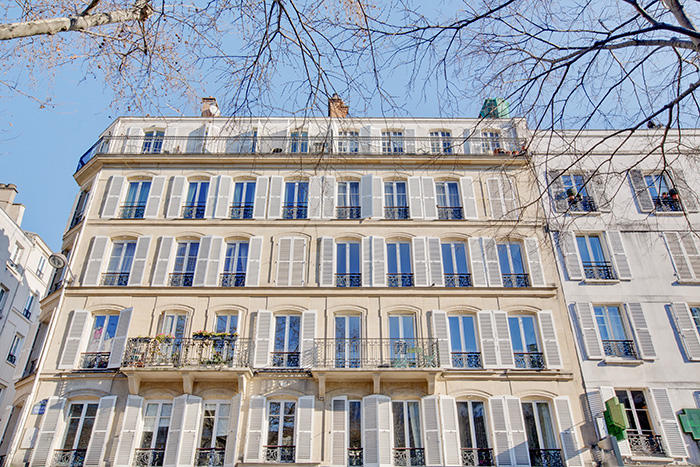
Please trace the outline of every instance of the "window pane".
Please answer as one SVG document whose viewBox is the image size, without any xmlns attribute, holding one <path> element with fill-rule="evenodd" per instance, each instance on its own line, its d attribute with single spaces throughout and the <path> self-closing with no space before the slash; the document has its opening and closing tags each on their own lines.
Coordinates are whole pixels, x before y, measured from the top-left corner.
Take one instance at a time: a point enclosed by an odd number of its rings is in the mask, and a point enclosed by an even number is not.
<svg viewBox="0 0 700 467">
<path fill-rule="evenodd" d="M 407 201 L 406 190 L 406 186 L 405 182 L 396 182 L 396 196 L 397 206 L 403 207 L 408 206 Z"/>
<path fill-rule="evenodd" d="M 349 268 L 350 266 L 349 272 L 355 274 L 360 273 L 360 243 L 349 243 Z"/>
<path fill-rule="evenodd" d="M 585 263 L 588 262 L 592 262 L 592 259 L 588 249 L 588 245 L 586 241 L 586 236 L 577 236 L 576 239 L 581 259 L 581 261 Z"/>
<path fill-rule="evenodd" d="M 528 442 L 529 449 L 540 449 L 539 436 L 538 438 L 537 430 L 533 408 L 533 403 L 523 403 L 522 406 L 523 414 Z"/>
<path fill-rule="evenodd" d="M 397 251 L 397 244 L 391 243 L 387 243 L 386 248 L 387 246 L 387 272 L 390 274 L 395 274 L 398 272 Z"/>
<path fill-rule="evenodd" d="M 526 348 L 526 352 L 538 352 L 537 338 L 535 329 L 534 318 L 529 316 L 523 316 L 522 319 L 522 325 L 523 329 Z"/>
<path fill-rule="evenodd" d="M 452 207 L 461 207 L 461 202 L 457 183 L 453 182 L 448 183 L 449 197 L 449 205 Z"/>
<path fill-rule="evenodd" d="M 599 332 L 602 340 L 613 340 L 609 329 L 607 324 L 605 307 L 600 307 L 596 306 L 598 307 L 594 307 L 594 310 Z"/>
<path fill-rule="evenodd" d="M 486 419 L 484 405 L 482 402 L 472 402 L 473 417 L 473 421 L 477 448 L 488 448 L 488 438 L 486 426 Z"/>
<path fill-rule="evenodd" d="M 99 351 L 100 346 L 105 323 L 107 316 L 96 316 L 92 332 L 90 339 L 87 350 L 89 352 L 95 352 Z"/>
<path fill-rule="evenodd" d="M 457 406 L 460 438 L 460 446 L 463 448 L 472 448 L 472 432 L 471 423 L 469 415 L 469 402 L 457 402 Z"/>
<path fill-rule="evenodd" d="M 608 311 L 611 330 L 612 338 L 615 340 L 627 340 L 625 329 L 619 307 L 615 306 L 611 306 L 607 307 Z"/>
<path fill-rule="evenodd" d="M 457 273 L 462 274 L 467 274 L 469 271 L 467 260 L 466 249 L 466 245 L 463 243 L 455 243 L 453 244 L 455 260 L 457 268 Z"/>
<path fill-rule="evenodd" d="M 351 182 L 349 183 L 350 191 L 350 197 L 349 202 L 350 200 L 351 206 L 360 206 L 359 183 L 360 182 Z"/>
<path fill-rule="evenodd" d="M 459 352 L 463 351 L 461 339 L 461 335 L 459 327 L 459 317 L 453 316 L 448 318 L 449 324 L 450 336 L 452 351 L 455 352 Z"/>
<path fill-rule="evenodd" d="M 77 431 L 80 423 L 80 418 L 70 418 L 68 424 L 66 432 L 66 437 L 64 443 L 63 449 L 72 449 L 77 435 Z"/>
<path fill-rule="evenodd" d="M 471 315 L 462 317 L 462 321 L 464 333 L 465 351 L 468 352 L 477 352 L 476 336 L 475 332 L 474 319 Z"/>
<path fill-rule="evenodd" d="M 361 414 L 361 401 L 348 401 L 349 431 L 348 435 L 350 448 L 360 448 L 362 445 Z"/>
<path fill-rule="evenodd" d="M 292 182 L 287 182 L 286 184 L 285 199 L 285 204 L 288 205 L 292 205 L 294 204 L 295 196 L 296 184 Z"/>
<path fill-rule="evenodd" d="M 445 274 L 454 274 L 453 262 L 452 253 L 452 244 L 448 243 L 445 243 L 441 245 L 442 252 L 443 268 Z"/>
<path fill-rule="evenodd" d="M 401 259 L 401 273 L 411 273 L 412 269 L 411 255 L 410 250 L 410 243 L 401 243 L 399 244 Z"/>
<path fill-rule="evenodd" d="M 337 257 L 336 255 L 337 272 L 342 274 L 347 272 L 346 254 L 346 250 L 347 244 L 343 243 L 338 243 L 337 246 Z"/>
<path fill-rule="evenodd" d="M 409 447 L 420 448 L 422 447 L 422 439 L 420 429 L 420 423 L 419 402 L 407 402 L 408 410 L 408 421 L 409 443 Z"/>
<path fill-rule="evenodd" d="M 548 404 L 539 402 L 537 404 L 540 428 L 542 435 L 543 449 L 557 449 L 557 444 L 551 420 L 551 416 Z"/>
<path fill-rule="evenodd" d="M 601 263 L 605 262 L 605 258 L 601 242 L 600 237 L 596 236 L 590 236 L 589 241 L 591 249 L 591 254 L 593 261 L 598 262 L 596 263 Z"/>
<path fill-rule="evenodd" d="M 337 206 L 340 207 L 344 207 L 348 206 L 348 203 L 346 195 L 347 193 L 347 183 L 345 182 L 340 182 L 339 181 L 337 191 L 338 189 L 337 200 Z"/>
<path fill-rule="evenodd" d="M 498 244 L 497 247 L 499 259 L 499 262 L 502 274 L 511 274 L 511 268 L 509 258 L 509 254 L 507 245 L 503 244 Z"/>
<path fill-rule="evenodd" d="M 290 323 L 289 330 L 288 347 L 288 351 L 293 352 L 299 351 L 299 343 L 300 321 L 300 316 L 290 316 L 289 319 Z"/>
<path fill-rule="evenodd" d="M 513 269 L 512 273 L 517 274 L 524 274 L 525 272 L 524 266 L 522 260 L 521 247 L 519 243 L 510 243 L 509 246 L 510 246 Z"/>
<path fill-rule="evenodd" d="M 406 447 L 405 429 L 404 420 L 404 407 L 402 402 L 392 402 L 392 407 L 394 427 L 394 448 L 402 447 Z"/>
<path fill-rule="evenodd" d="M 513 351 L 517 353 L 524 352 L 524 348 L 520 331 L 519 322 L 518 318 L 514 317 L 508 318 L 512 345 L 513 347 Z"/>
</svg>

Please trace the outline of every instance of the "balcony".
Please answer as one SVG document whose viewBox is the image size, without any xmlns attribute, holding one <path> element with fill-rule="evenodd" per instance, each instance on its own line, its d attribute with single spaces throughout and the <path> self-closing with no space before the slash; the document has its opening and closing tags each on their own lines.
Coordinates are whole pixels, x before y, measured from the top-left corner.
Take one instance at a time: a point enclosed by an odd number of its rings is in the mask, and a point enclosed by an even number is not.
<svg viewBox="0 0 700 467">
<path fill-rule="evenodd" d="M 295 463 L 295 446 L 287 446 L 267 445 L 264 446 L 265 452 L 265 462 L 272 463 Z"/>
<path fill-rule="evenodd" d="M 410 219 L 409 210 L 408 206 L 385 206 L 384 211 L 385 209 L 385 219 L 396 220 L 396 219 L 405 220 Z"/>
<path fill-rule="evenodd" d="M 360 467 L 364 465 L 363 454 L 363 448 L 359 447 L 349 447 L 348 450 L 348 467 Z"/>
<path fill-rule="evenodd" d="M 478 369 L 482 368 L 481 354 L 478 352 L 452 352 L 451 354 L 452 366 L 455 368 L 463 368 Z"/>
<path fill-rule="evenodd" d="M 107 368 L 110 355 L 110 352 L 86 352 L 81 354 L 79 365 L 79 369 L 105 369 Z"/>
<path fill-rule="evenodd" d="M 230 212 L 230 219 L 253 219 L 253 208 L 254 208 L 253 204 L 243 204 L 241 205 L 232 205 Z"/>
<path fill-rule="evenodd" d="M 473 283 L 472 282 L 471 274 L 467 273 L 460 273 L 456 274 L 444 274 L 445 287 L 472 287 Z"/>
<path fill-rule="evenodd" d="M 103 273 L 102 278 L 101 285 L 106 286 L 127 286 L 129 278 L 129 273 L 122 273 L 106 272 L 108 273 Z"/>
<path fill-rule="evenodd" d="M 205 217 L 206 205 L 189 205 L 183 207 L 182 212 L 182 218 L 187 219 L 202 219 Z"/>
<path fill-rule="evenodd" d="M 669 197 L 654 197 L 653 199 L 654 207 L 656 212 L 683 212 L 683 208 L 680 200 L 676 194 L 676 199 Z"/>
<path fill-rule="evenodd" d="M 426 465 L 424 448 L 393 448 L 393 465 L 399 467 L 407 467 L 424 466 Z"/>
<path fill-rule="evenodd" d="M 469 467 L 492 466 L 496 465 L 494 461 L 493 450 L 490 448 L 460 448 L 461 458 L 461 465 L 465 467 Z"/>
<path fill-rule="evenodd" d="M 150 338 L 129 338 L 127 342 L 122 363 L 122 368 L 160 368 L 167 367 L 178 368 L 182 367 L 207 368 L 212 366 L 219 367 L 240 368 L 249 367 L 253 346 L 253 339 L 229 338 L 222 339 L 166 338 Z"/>
<path fill-rule="evenodd" d="M 437 206 L 438 220 L 460 220 L 464 219 L 463 212 L 463 207 L 445 207 Z"/>
<path fill-rule="evenodd" d="M 414 287 L 414 282 L 413 273 L 387 273 L 387 287 Z"/>
<path fill-rule="evenodd" d="M 592 197 L 586 196 L 577 195 L 573 197 L 573 199 L 569 196 L 569 210 L 573 212 L 594 212 L 599 211 Z"/>
<path fill-rule="evenodd" d="M 337 207 L 336 210 L 337 219 L 361 219 L 361 206 L 344 206 L 342 207 Z"/>
<path fill-rule="evenodd" d="M 584 270 L 584 275 L 586 279 L 597 280 L 615 280 L 616 278 L 614 271 L 610 262 L 581 262 Z"/>
<path fill-rule="evenodd" d="M 503 287 L 512 288 L 521 288 L 530 287 L 530 282 L 528 274 L 502 274 Z"/>
<path fill-rule="evenodd" d="M 119 217 L 123 219 L 141 219 L 144 217 L 145 209 L 145 205 L 123 205 L 120 209 Z"/>
<path fill-rule="evenodd" d="M 635 346 L 634 341 L 630 340 L 602 340 L 604 351 L 606 356 L 618 357 L 623 358 L 638 359 L 638 357 Z"/>
<path fill-rule="evenodd" d="M 196 453 L 195 462 L 195 467 L 219 467 L 224 465 L 225 453 L 225 448 L 198 448 Z"/>
<path fill-rule="evenodd" d="M 529 449 L 530 457 L 530 462 L 532 467 L 566 467 L 566 464 L 563 459 L 560 449 Z"/>
<path fill-rule="evenodd" d="M 169 280 L 169 286 L 174 287 L 191 287 L 193 283 L 193 279 L 194 273 L 171 273 Z"/>
<path fill-rule="evenodd" d="M 270 359 L 270 366 L 276 368 L 300 368 L 300 359 L 301 355 L 299 351 L 293 351 L 291 352 L 271 352 Z"/>
<path fill-rule="evenodd" d="M 135 455 L 133 463 L 133 466 L 138 467 L 163 466 L 164 457 L 165 451 L 164 449 L 146 449 L 137 448 L 135 451 Z"/>
<path fill-rule="evenodd" d="M 544 369 L 545 365 L 543 353 L 539 352 L 529 352 L 525 353 L 514 353 L 515 367 L 521 369 Z"/>
<path fill-rule="evenodd" d="M 246 274 L 244 273 L 229 273 L 225 272 L 220 275 L 220 283 L 221 287 L 244 287 Z"/>
<path fill-rule="evenodd" d="M 284 204 L 282 211 L 282 219 L 307 219 L 308 211 L 308 207 L 304 205 L 288 204 Z"/>
<path fill-rule="evenodd" d="M 347 338 L 327 339 L 315 339 L 313 368 L 340 369 L 369 369 L 392 368 L 435 368 L 439 367 L 437 339 L 424 338 L 418 339 Z"/>
<path fill-rule="evenodd" d="M 662 437 L 660 435 L 646 434 L 638 434 L 630 433 L 628 429 L 627 437 L 630 447 L 631 453 L 644 456 L 652 456 L 665 457 L 666 455 L 663 445 Z"/>
<path fill-rule="evenodd" d="M 362 287 L 362 275 L 359 273 L 336 273 L 336 287 Z"/>
<path fill-rule="evenodd" d="M 81 467 L 83 466 L 86 454 L 86 449 L 76 449 L 72 450 L 62 449 L 58 449 L 53 451 L 53 456 L 51 464 L 52 467 Z"/>
</svg>

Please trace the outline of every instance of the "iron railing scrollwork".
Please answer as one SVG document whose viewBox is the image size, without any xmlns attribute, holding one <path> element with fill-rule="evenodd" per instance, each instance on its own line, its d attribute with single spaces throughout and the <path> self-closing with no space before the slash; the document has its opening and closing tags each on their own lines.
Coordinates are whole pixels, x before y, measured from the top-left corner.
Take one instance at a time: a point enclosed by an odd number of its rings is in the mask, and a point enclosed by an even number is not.
<svg viewBox="0 0 700 467">
<path fill-rule="evenodd" d="M 295 462 L 295 446 L 284 446 L 268 445 L 264 446 L 265 450 L 265 461 L 273 463 L 291 463 Z"/>
<path fill-rule="evenodd" d="M 83 466 L 86 454 L 86 449 L 56 449 L 54 451 L 51 466 L 54 467 L 81 467 Z"/>
<path fill-rule="evenodd" d="M 308 206 L 300 204 L 285 204 L 282 209 L 282 219 L 307 219 L 308 213 Z"/>
<path fill-rule="evenodd" d="M 242 368 L 250 366 L 254 343 L 253 339 L 231 338 L 206 338 L 202 339 L 194 338 L 128 338 L 121 367 L 137 368 L 166 367 L 182 367 L 186 366 L 203 367 L 215 366 L 220 367 Z"/>
<path fill-rule="evenodd" d="M 584 196 L 578 195 L 573 199 L 569 199 L 569 210 L 575 212 L 594 212 L 598 211 L 597 206 L 593 198 L 589 196 Z"/>
<path fill-rule="evenodd" d="M 361 273 L 336 273 L 336 287 L 362 287 L 362 277 Z"/>
<path fill-rule="evenodd" d="M 102 274 L 102 282 L 101 282 L 103 286 L 128 286 L 129 274 L 128 272 L 124 273 L 118 272 L 108 272 Z"/>
<path fill-rule="evenodd" d="M 110 355 L 110 352 L 86 352 L 81 354 L 79 368 L 84 369 L 107 369 Z"/>
<path fill-rule="evenodd" d="M 562 454 L 560 449 L 529 449 L 531 465 L 534 467 L 566 467 L 566 464 L 563 459 Z"/>
<path fill-rule="evenodd" d="M 290 352 L 271 352 L 270 359 L 270 363 L 272 367 L 283 368 L 300 368 L 300 363 L 301 353 L 298 351 L 294 351 Z"/>
<path fill-rule="evenodd" d="M 196 453 L 195 462 L 195 467 L 220 467 L 224 465 L 225 453 L 225 448 L 198 448 Z"/>
<path fill-rule="evenodd" d="M 314 345 L 314 358 L 313 367 L 318 368 L 434 368 L 439 367 L 438 340 L 429 338 L 400 339 L 366 338 L 316 338 Z"/>
<path fill-rule="evenodd" d="M 170 273 L 169 284 L 172 287 L 192 287 L 193 281 L 194 273 Z"/>
<path fill-rule="evenodd" d="M 413 273 L 387 273 L 387 287 L 414 287 L 414 278 Z"/>
<path fill-rule="evenodd" d="M 360 467 L 364 465 L 363 454 L 363 448 L 352 447 L 348 449 L 348 467 Z"/>
<path fill-rule="evenodd" d="M 445 287 L 471 287 L 473 286 L 471 274 L 469 273 L 458 273 L 456 274 L 444 274 Z"/>
<path fill-rule="evenodd" d="M 230 212 L 230 219 L 252 219 L 253 215 L 253 208 L 254 208 L 253 204 L 243 204 L 239 205 L 232 205 Z"/>
<path fill-rule="evenodd" d="M 633 340 L 602 340 L 605 355 L 617 357 L 638 359 L 638 356 L 635 345 Z"/>
<path fill-rule="evenodd" d="M 451 207 L 437 206 L 438 220 L 460 220 L 464 219 L 463 211 L 463 207 Z"/>
<path fill-rule="evenodd" d="M 337 219 L 361 219 L 361 206 L 338 206 L 336 209 L 336 213 Z"/>
<path fill-rule="evenodd" d="M 609 262 L 602 262 L 582 262 L 585 278 L 588 279 L 612 280 L 616 279 L 615 273 L 611 263 Z"/>
<path fill-rule="evenodd" d="M 461 458 L 461 465 L 465 467 L 495 466 L 493 451 L 491 448 L 460 448 Z"/>
<path fill-rule="evenodd" d="M 502 274 L 503 287 L 511 288 L 515 288 L 530 287 L 530 282 L 528 274 Z"/>
<path fill-rule="evenodd" d="M 394 466 L 401 467 L 409 467 L 424 466 L 426 465 L 424 448 L 393 448 L 393 454 Z"/>
<path fill-rule="evenodd" d="M 682 212 L 683 208 L 680 199 L 674 199 L 670 197 L 654 197 L 653 199 L 655 211 L 660 212 Z"/>
<path fill-rule="evenodd" d="M 385 206 L 385 219 L 393 220 L 398 219 L 405 220 L 410 218 L 408 206 Z"/>
<path fill-rule="evenodd" d="M 163 449 L 148 449 L 136 448 L 135 451 L 135 455 L 133 463 L 134 467 L 138 467 L 163 466 L 165 450 Z"/>
<path fill-rule="evenodd" d="M 452 366 L 456 368 L 482 368 L 481 354 L 478 352 L 451 352 L 452 362 Z"/>
<path fill-rule="evenodd" d="M 663 446 L 662 438 L 660 435 L 646 434 L 636 434 L 627 432 L 627 437 L 630 445 L 630 449 L 633 453 L 651 456 L 666 456 L 665 450 Z"/>
<path fill-rule="evenodd" d="M 246 273 L 224 273 L 220 274 L 220 285 L 223 287 L 245 287 L 245 281 Z"/>
<path fill-rule="evenodd" d="M 521 353 L 514 353 L 515 367 L 521 369 L 544 369 L 545 365 L 543 353 L 539 352 L 525 352 Z"/>
<path fill-rule="evenodd" d="M 143 219 L 145 212 L 145 205 L 123 205 L 120 209 L 119 217 L 122 219 Z"/>
<path fill-rule="evenodd" d="M 182 212 L 182 218 L 187 219 L 202 219 L 205 217 L 206 205 L 189 205 L 183 207 Z"/>
</svg>

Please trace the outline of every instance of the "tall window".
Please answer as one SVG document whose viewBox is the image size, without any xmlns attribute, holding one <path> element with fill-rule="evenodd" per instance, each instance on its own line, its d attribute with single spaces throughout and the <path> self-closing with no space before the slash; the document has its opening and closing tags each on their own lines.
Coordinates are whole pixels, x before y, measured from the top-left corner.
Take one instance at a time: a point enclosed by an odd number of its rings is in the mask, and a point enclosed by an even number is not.
<svg viewBox="0 0 700 467">
<path fill-rule="evenodd" d="M 636 358 L 637 355 L 633 340 L 630 339 L 626 330 L 624 320 L 619 306 L 594 306 L 594 311 L 598 328 L 606 356 L 607 355 L 611 356 Z"/>
<path fill-rule="evenodd" d="M 184 337 L 186 328 L 186 324 L 187 316 L 184 314 L 169 313 L 164 316 L 162 332 L 166 335 L 174 336 L 176 339 L 180 339 Z"/>
<path fill-rule="evenodd" d="M 356 131 L 340 131 L 338 134 L 338 151 L 341 153 L 359 153 L 359 133 Z"/>
<path fill-rule="evenodd" d="M 338 185 L 337 208 L 337 215 L 338 219 L 359 219 L 361 216 L 361 211 L 359 189 L 359 182 L 339 182 Z"/>
<path fill-rule="evenodd" d="M 529 278 L 525 270 L 522 253 L 521 244 L 516 242 L 506 242 L 502 243 L 498 243 L 497 248 L 503 283 L 503 287 L 529 287 L 530 283 Z"/>
<path fill-rule="evenodd" d="M 290 138 L 291 145 L 290 152 L 293 153 L 308 153 L 309 149 L 309 140 L 307 131 L 296 131 L 291 133 Z"/>
<path fill-rule="evenodd" d="M 442 258 L 445 286 L 448 287 L 468 287 L 472 286 L 472 280 L 469 271 L 467 255 L 467 244 L 460 242 L 454 242 L 450 243 L 444 243 L 441 245 L 442 253 Z"/>
<path fill-rule="evenodd" d="M 576 239 L 586 279 L 615 279 L 615 275 L 611 263 L 607 261 L 604 248 L 601 239 L 600 235 L 577 235 Z"/>
<path fill-rule="evenodd" d="M 586 177 L 582 174 L 573 174 L 569 175 L 561 175 L 561 179 L 565 193 L 558 194 L 557 196 L 566 197 L 568 200 L 570 211 L 579 211 L 588 212 L 597 211 L 597 208 L 593 199 L 588 193 Z M 587 183 L 591 183 L 589 179 Z"/>
<path fill-rule="evenodd" d="M 464 218 L 459 189 L 457 182 L 436 182 L 438 218 L 442 220 L 458 220 Z"/>
<path fill-rule="evenodd" d="M 391 366 L 396 367 L 415 367 L 417 356 L 415 352 L 416 343 L 415 338 L 415 323 L 413 315 L 393 315 L 389 317 L 390 349 Z"/>
<path fill-rule="evenodd" d="M 37 277 L 40 279 L 42 278 L 44 273 L 46 262 L 46 258 L 42 255 L 39 259 L 37 267 L 36 272 Z"/>
<path fill-rule="evenodd" d="M 147 203 L 151 185 L 151 181 L 133 181 L 135 182 L 130 182 L 125 202 L 121 209 L 121 218 L 130 218 L 139 219 L 144 217 L 145 208 Z"/>
<path fill-rule="evenodd" d="M 348 466 L 363 466 L 362 445 L 362 402 L 359 400 L 348 400 Z"/>
<path fill-rule="evenodd" d="M 53 465 L 77 467 L 83 465 L 88 444 L 90 440 L 98 408 L 98 403 L 76 403 L 70 405 L 67 421 L 65 435 L 62 448 L 57 450 L 54 454 L 54 461 Z"/>
<path fill-rule="evenodd" d="M 409 214 L 406 182 L 400 181 L 396 181 L 394 182 L 385 182 L 385 217 L 388 219 L 409 219 Z"/>
<path fill-rule="evenodd" d="M 426 466 L 425 458 L 421 433 L 420 406 L 419 402 L 415 401 L 392 401 L 392 408 L 394 432 L 394 466 Z"/>
<path fill-rule="evenodd" d="M 336 257 L 336 287 L 360 287 L 362 284 L 361 275 L 360 252 L 360 243 L 352 242 L 336 243 L 337 254 Z"/>
<path fill-rule="evenodd" d="M 36 298 L 36 294 L 32 292 L 30 292 L 25 303 L 25 305 L 22 313 L 25 318 L 30 319 L 32 314 L 32 310 L 33 304 Z"/>
<path fill-rule="evenodd" d="M 488 432 L 486 424 L 485 404 L 481 401 L 458 401 L 457 406 L 459 429 L 462 465 L 471 466 L 478 466 L 495 465 L 492 451 L 489 447 Z"/>
<path fill-rule="evenodd" d="M 10 363 L 14 365 L 17 361 L 17 357 L 21 348 L 21 344 L 23 339 L 19 334 L 15 334 L 12 340 L 6 360 Z"/>
<path fill-rule="evenodd" d="M 361 320 L 359 316 L 335 316 L 335 337 L 336 341 L 335 358 L 335 366 L 339 368 L 359 368 L 361 364 Z"/>
<path fill-rule="evenodd" d="M 17 267 L 17 265 L 19 265 L 22 255 L 24 248 L 18 243 L 16 243 L 14 247 L 10 258 L 10 262 L 11 266 Z"/>
<path fill-rule="evenodd" d="M 139 466 L 162 466 L 164 458 L 166 442 L 168 437 L 169 427 L 172 410 L 172 403 L 147 403 L 144 415 L 144 422 L 141 437 L 140 447 L 136 451 L 136 455 L 134 465 Z"/>
<path fill-rule="evenodd" d="M 109 357 L 113 347 L 113 343 L 119 319 L 119 315 L 95 315 L 92 329 L 89 338 L 86 352 L 81 355 L 80 368 L 87 369 L 94 369 L 107 368 Z"/>
<path fill-rule="evenodd" d="M 79 195 L 69 228 L 72 228 L 78 224 L 83 220 L 84 215 L 84 211 L 86 207 L 89 196 L 89 191 L 81 191 Z"/>
<path fill-rule="evenodd" d="M 173 272 L 170 279 L 170 285 L 177 287 L 185 287 L 192 286 L 192 282 L 198 253 L 199 243 L 197 242 L 178 242 Z"/>
<path fill-rule="evenodd" d="M 188 219 L 203 219 L 205 215 L 207 198 L 209 187 L 209 181 L 196 181 L 189 183 L 189 186 L 185 205 L 183 209 L 183 213 L 182 217 Z"/>
<path fill-rule="evenodd" d="M 434 154 L 452 154 L 453 150 L 452 143 L 451 132 L 442 130 L 444 131 L 434 131 L 430 132 L 431 152 Z"/>
<path fill-rule="evenodd" d="M 133 260 L 136 244 L 133 240 L 126 242 L 118 242 L 114 243 L 109 263 L 108 262 L 107 272 L 103 274 L 102 284 L 109 286 L 124 286 L 128 285 L 128 281 Z"/>
<path fill-rule="evenodd" d="M 547 402 L 521 402 L 530 456 L 531 464 L 537 466 L 564 465 L 557 443 L 552 421 L 552 417 L 550 407 Z"/>
<path fill-rule="evenodd" d="M 216 333 L 227 333 L 232 334 L 237 333 L 237 327 L 238 315 L 234 314 L 229 315 L 218 315 L 216 323 Z"/>
<path fill-rule="evenodd" d="M 246 182 L 237 182 L 234 187 L 233 197 L 233 201 L 231 209 L 231 219 L 252 219 L 253 215 L 254 199 L 256 182 L 252 181 Z"/>
<path fill-rule="evenodd" d="M 657 174 L 653 175 L 647 175 L 643 177 L 654 205 L 656 211 L 683 211 L 679 195 L 676 189 L 670 186 L 668 179 L 662 174 Z"/>
<path fill-rule="evenodd" d="M 221 275 L 221 286 L 226 287 L 241 287 L 245 285 L 245 278 L 247 263 L 249 243 L 245 242 L 233 242 L 227 244 L 223 273 Z"/>
<path fill-rule="evenodd" d="M 276 316 L 275 325 L 274 351 L 272 357 L 272 366 L 277 367 L 300 367 L 300 333 L 301 317 L 298 315 L 283 315 Z"/>
<path fill-rule="evenodd" d="M 501 136 L 500 132 L 492 130 L 484 130 L 481 135 L 482 137 L 482 146 L 483 152 L 488 153 L 493 152 L 497 152 L 501 150 Z"/>
<path fill-rule="evenodd" d="M 459 368 L 482 368 L 481 357 L 478 349 L 474 316 L 466 315 L 462 316 L 452 316 L 448 317 L 451 346 L 452 366 Z"/>
<path fill-rule="evenodd" d="M 283 212 L 283 219 L 307 219 L 308 199 L 308 182 L 286 182 Z"/>
<path fill-rule="evenodd" d="M 410 243 L 406 242 L 395 243 L 386 243 L 387 253 L 387 285 L 390 287 L 412 287 L 414 284 L 412 269 L 411 253 L 410 248 Z"/>
<path fill-rule="evenodd" d="M 296 402 L 292 401 L 270 401 L 268 407 L 268 433 L 265 457 L 265 461 L 272 462 L 290 463 L 295 461 L 295 438 L 294 434 L 296 409 Z"/>
<path fill-rule="evenodd" d="M 535 317 L 527 315 L 521 315 L 519 316 L 512 316 L 508 318 L 509 327 L 511 339 L 515 360 L 515 364 L 517 368 L 544 368 L 544 362 L 543 355 L 539 350 L 537 337 Z"/>
<path fill-rule="evenodd" d="M 229 427 L 231 405 L 227 403 L 205 403 L 202 420 L 201 437 L 195 460 L 195 466 L 207 467 L 224 465 L 224 459 Z"/>
<path fill-rule="evenodd" d="M 0 315 L 1 313 L 5 303 L 6 297 L 8 296 L 9 290 L 8 288 L 3 285 L 0 284 Z"/>
<path fill-rule="evenodd" d="M 650 456 L 662 456 L 666 455 L 661 438 L 655 434 L 648 405 L 643 391 L 637 390 L 623 389 L 625 390 L 616 390 L 615 393 L 619 401 L 624 407 L 629 427 L 626 431 L 627 437 L 631 450 L 634 454 Z"/>
<path fill-rule="evenodd" d="M 163 142 L 164 136 L 164 131 L 155 130 L 145 132 L 143 145 L 142 146 L 142 153 L 150 153 L 157 154 L 161 153 L 162 149 Z"/>
<path fill-rule="evenodd" d="M 402 131 L 394 131 L 389 130 L 385 131 L 382 131 L 382 153 L 387 154 L 393 153 L 398 154 L 404 153 L 404 136 Z"/>
</svg>

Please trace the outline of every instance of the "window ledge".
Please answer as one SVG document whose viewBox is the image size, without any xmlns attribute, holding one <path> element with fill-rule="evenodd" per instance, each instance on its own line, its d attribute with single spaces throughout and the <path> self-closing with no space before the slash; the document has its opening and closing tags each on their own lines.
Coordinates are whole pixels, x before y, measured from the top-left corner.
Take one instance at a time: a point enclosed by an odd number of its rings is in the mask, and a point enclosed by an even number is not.
<svg viewBox="0 0 700 467">
<path fill-rule="evenodd" d="M 637 455 L 631 454 L 633 455 L 622 456 L 631 462 L 643 464 L 656 464 L 665 465 L 674 463 L 675 459 L 671 457 L 661 456 L 649 456 Z"/>
<path fill-rule="evenodd" d="M 685 211 L 653 211 L 655 216 L 669 216 L 674 217 L 683 216 L 687 215 Z"/>
<path fill-rule="evenodd" d="M 620 357 L 606 356 L 602 361 L 607 365 L 619 365 L 638 366 L 644 363 L 644 360 L 640 359 L 624 358 Z"/>
<path fill-rule="evenodd" d="M 621 282 L 621 280 L 619 279 L 583 279 L 582 283 L 583 282 L 587 284 L 617 284 Z"/>
<path fill-rule="evenodd" d="M 700 280 L 694 280 L 682 279 L 678 279 L 677 282 L 680 285 L 700 285 Z"/>
<path fill-rule="evenodd" d="M 601 211 L 595 210 L 597 211 L 576 211 L 568 210 L 564 212 L 569 215 L 576 216 L 597 216 L 601 215 Z"/>
</svg>

